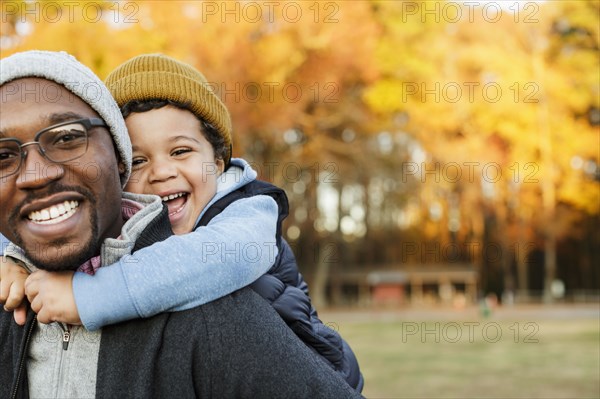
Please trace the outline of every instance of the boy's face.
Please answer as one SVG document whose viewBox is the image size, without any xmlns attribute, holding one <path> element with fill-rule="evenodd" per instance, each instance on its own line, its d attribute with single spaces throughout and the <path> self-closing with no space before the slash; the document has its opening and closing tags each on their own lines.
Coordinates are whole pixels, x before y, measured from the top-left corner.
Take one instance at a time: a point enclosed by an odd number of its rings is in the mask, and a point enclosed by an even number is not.
<svg viewBox="0 0 600 399">
<path fill-rule="evenodd" d="M 184 234 L 192 231 L 196 220 L 203 209 L 216 193 L 218 176 L 223 172 L 224 164 L 223 160 L 216 160 L 212 146 L 202 134 L 200 121 L 191 112 L 170 106 L 141 113 L 133 113 L 125 119 L 133 147 L 133 162 L 132 175 L 124 190 L 136 193 L 153 194 L 160 196 L 169 208 L 169 217 L 175 234 Z"/>
<path fill-rule="evenodd" d="M 2 234 L 25 250 L 27 256 L 39 267 L 50 271 L 74 269 L 91 257 L 98 254 L 101 245 L 105 238 L 119 236 L 122 224 L 121 205 L 122 190 L 119 175 L 119 167 L 110 132 L 104 127 L 96 127 L 89 130 L 87 149 L 79 158 L 66 162 L 54 163 L 43 156 L 38 143 L 23 147 L 27 154 L 17 172 L 0 180 L 0 225 Z M 58 123 L 85 118 L 99 118 L 98 114 L 85 102 L 58 84 L 39 78 L 27 78 L 13 81 L 0 87 L 0 138 L 17 139 L 21 144 L 34 142 L 37 132 Z M 17 155 L 6 147 L 6 140 L 0 157 L 6 161 Z M 65 135 L 54 141 L 60 146 L 72 139 L 73 135 Z"/>
</svg>

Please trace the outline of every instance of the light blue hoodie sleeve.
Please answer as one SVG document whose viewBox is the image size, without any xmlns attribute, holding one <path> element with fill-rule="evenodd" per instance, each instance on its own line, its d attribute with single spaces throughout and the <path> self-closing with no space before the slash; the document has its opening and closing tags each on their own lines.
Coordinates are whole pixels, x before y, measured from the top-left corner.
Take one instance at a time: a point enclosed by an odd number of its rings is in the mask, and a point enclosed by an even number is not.
<svg viewBox="0 0 600 399">
<path fill-rule="evenodd" d="M 271 267 L 277 254 L 276 233 L 278 210 L 277 204 L 271 197 L 260 195 L 233 202 L 207 225 L 185 235 L 172 236 L 165 240 L 142 249 L 112 265 L 100 268 L 93 277 L 84 273 L 75 273 L 73 281 L 74 296 L 82 323 L 89 330 L 131 319 L 152 316 L 165 311 L 180 311 L 201 305 L 229 294 L 253 282 Z"/>
<path fill-rule="evenodd" d="M 10 242 L 9 240 L 0 233 L 0 255 L 4 253 L 4 251 Z"/>
</svg>

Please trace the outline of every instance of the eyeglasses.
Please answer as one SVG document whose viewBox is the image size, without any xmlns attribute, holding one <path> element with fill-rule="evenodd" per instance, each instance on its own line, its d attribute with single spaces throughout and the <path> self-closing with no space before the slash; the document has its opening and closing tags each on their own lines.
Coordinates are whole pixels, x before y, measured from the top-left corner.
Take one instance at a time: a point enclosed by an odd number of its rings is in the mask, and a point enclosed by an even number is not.
<svg viewBox="0 0 600 399">
<path fill-rule="evenodd" d="M 19 140 L 12 138 L 6 138 L 0 139 L 0 178 L 5 178 L 18 172 L 22 163 L 26 156 L 27 152 L 24 147 L 37 144 L 40 152 L 45 158 L 54 163 L 62 163 L 74 160 L 82 156 L 86 153 L 88 146 L 88 142 L 89 130 L 95 127 L 107 127 L 104 121 L 98 118 L 88 118 L 60 123 L 46 128 L 36 133 L 33 141 L 22 144 Z"/>
</svg>

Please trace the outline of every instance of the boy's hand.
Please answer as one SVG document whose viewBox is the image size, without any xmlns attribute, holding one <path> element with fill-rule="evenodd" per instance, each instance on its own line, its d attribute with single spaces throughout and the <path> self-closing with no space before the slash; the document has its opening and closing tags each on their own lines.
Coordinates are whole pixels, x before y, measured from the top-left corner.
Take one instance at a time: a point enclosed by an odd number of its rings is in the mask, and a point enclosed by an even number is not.
<svg viewBox="0 0 600 399">
<path fill-rule="evenodd" d="M 40 323 L 48 323 L 56 321 L 72 324 L 81 324 L 74 298 L 72 287 L 72 281 L 74 273 L 70 271 L 60 272 L 50 272 L 39 270 L 30 275 L 25 282 L 25 292 L 31 304 L 32 310 L 37 313 L 37 318 Z"/>
<path fill-rule="evenodd" d="M 2 256 L 0 259 L 0 303 L 3 304 L 6 311 L 14 311 L 13 315 L 17 324 L 24 325 L 26 320 L 26 305 L 24 301 L 25 294 L 24 287 L 28 274 L 27 270 L 21 266 L 12 258 Z"/>
</svg>

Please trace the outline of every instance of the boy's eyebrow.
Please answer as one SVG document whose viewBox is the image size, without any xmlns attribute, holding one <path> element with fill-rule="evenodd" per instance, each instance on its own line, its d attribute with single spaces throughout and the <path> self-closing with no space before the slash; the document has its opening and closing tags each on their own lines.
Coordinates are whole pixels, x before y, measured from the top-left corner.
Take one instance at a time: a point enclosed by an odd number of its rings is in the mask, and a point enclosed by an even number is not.
<svg viewBox="0 0 600 399">
<path fill-rule="evenodd" d="M 199 140 L 193 137 L 183 135 L 179 135 L 170 138 L 169 141 L 173 141 L 173 142 L 182 140 L 191 141 L 192 141 L 198 144 L 203 144 Z"/>
<path fill-rule="evenodd" d="M 170 143 L 171 142 L 184 141 L 191 141 L 199 145 L 202 145 L 202 142 L 197 139 L 193 137 L 183 135 L 179 135 L 169 138 Z M 136 151 L 140 150 L 140 147 L 134 144 L 132 144 L 132 151 Z"/>
</svg>

